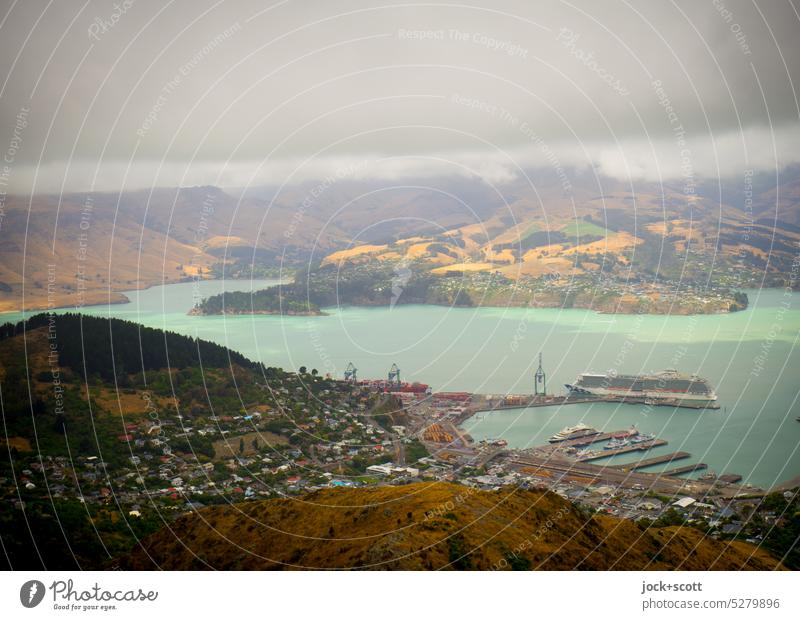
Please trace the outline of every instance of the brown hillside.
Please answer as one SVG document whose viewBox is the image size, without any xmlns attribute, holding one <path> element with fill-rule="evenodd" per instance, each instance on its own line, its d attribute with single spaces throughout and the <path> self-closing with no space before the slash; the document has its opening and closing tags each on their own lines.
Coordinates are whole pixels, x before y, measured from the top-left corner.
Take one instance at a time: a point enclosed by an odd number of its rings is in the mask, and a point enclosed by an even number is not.
<svg viewBox="0 0 800 620">
<path fill-rule="evenodd" d="M 319 491 L 298 499 L 281 499 L 206 508 L 193 515 L 186 515 L 143 541 L 143 546 L 122 560 L 122 568 L 146 570 L 158 567 L 171 570 L 207 569 L 244 570 L 299 568 L 342 568 L 424 570 L 451 568 L 486 570 L 496 568 L 619 570 L 654 569 L 714 570 L 775 569 L 781 565 L 765 552 L 745 543 L 725 543 L 706 538 L 698 530 L 678 527 L 642 529 L 633 522 L 610 518 L 586 517 L 570 503 L 549 492 L 512 490 L 493 492 L 476 491 L 456 484 L 421 483 L 408 486 Z"/>
</svg>

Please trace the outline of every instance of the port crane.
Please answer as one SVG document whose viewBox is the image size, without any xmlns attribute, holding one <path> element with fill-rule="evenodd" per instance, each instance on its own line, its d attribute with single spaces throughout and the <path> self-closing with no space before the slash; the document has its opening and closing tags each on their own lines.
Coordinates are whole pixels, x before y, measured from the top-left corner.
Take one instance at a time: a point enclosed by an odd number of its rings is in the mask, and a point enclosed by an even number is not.
<svg viewBox="0 0 800 620">
<path fill-rule="evenodd" d="M 400 385 L 401 381 L 400 376 L 400 369 L 395 362 L 390 369 L 388 376 L 388 383 L 393 384 Z"/>
<path fill-rule="evenodd" d="M 534 376 L 534 394 L 544 396 L 546 395 L 546 375 L 543 369 L 542 362 L 542 354 L 540 351 L 539 356 L 539 365 L 537 370 Z"/>
<path fill-rule="evenodd" d="M 344 380 L 349 382 L 356 383 L 357 381 L 357 369 L 351 361 L 346 368 L 344 372 Z"/>
</svg>

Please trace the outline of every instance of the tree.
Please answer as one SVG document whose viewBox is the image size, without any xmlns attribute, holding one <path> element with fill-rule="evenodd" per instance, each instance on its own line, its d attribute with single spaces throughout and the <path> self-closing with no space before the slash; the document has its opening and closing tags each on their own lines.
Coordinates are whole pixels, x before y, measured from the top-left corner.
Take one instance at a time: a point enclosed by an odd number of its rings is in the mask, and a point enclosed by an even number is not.
<svg viewBox="0 0 800 620">
<path fill-rule="evenodd" d="M 244 452 L 245 447 L 244 438 L 240 438 L 239 447 L 239 453 L 240 455 L 244 453 Z"/>
<path fill-rule="evenodd" d="M 299 369 L 299 373 L 301 374 L 305 374 L 307 373 L 307 369 L 306 366 L 301 366 Z"/>
</svg>

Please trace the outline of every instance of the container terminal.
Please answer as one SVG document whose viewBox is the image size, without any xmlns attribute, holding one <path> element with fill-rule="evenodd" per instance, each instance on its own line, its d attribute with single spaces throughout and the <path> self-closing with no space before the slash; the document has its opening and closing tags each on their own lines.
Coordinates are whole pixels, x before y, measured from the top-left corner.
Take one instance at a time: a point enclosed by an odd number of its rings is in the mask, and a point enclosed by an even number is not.
<svg viewBox="0 0 800 620">
<path fill-rule="evenodd" d="M 712 489 L 730 496 L 753 491 L 752 487 L 738 487 L 741 476 L 734 474 L 705 474 L 698 479 L 680 477 L 707 469 L 706 463 L 679 463 L 691 459 L 691 454 L 682 451 L 647 457 L 649 450 L 668 445 L 668 441 L 634 428 L 608 431 L 595 429 L 580 423 L 565 428 L 548 439 L 547 443 L 525 449 L 510 449 L 503 439 L 475 442 L 463 426 L 474 416 L 485 416 L 499 410 L 566 405 L 579 403 L 606 402 L 701 409 L 716 408 L 717 395 L 707 381 L 695 375 L 684 375 L 672 370 L 641 376 L 625 375 L 615 376 L 584 373 L 561 395 L 547 394 L 547 380 L 540 354 L 538 367 L 534 375 L 534 393 L 496 395 L 471 393 L 466 391 L 434 392 L 428 384 L 402 381 L 399 366 L 393 364 L 385 380 L 359 380 L 354 366 L 349 364 L 346 379 L 381 390 L 400 401 L 410 423 L 405 433 L 419 438 L 432 456 L 433 461 L 470 469 L 496 467 L 554 484 L 564 481 L 578 481 L 590 484 L 606 484 L 628 489 L 645 489 L 667 493 L 709 493 Z M 631 456 L 630 462 L 608 464 L 604 458 Z M 647 469 L 664 465 L 664 471 L 654 472 Z"/>
</svg>

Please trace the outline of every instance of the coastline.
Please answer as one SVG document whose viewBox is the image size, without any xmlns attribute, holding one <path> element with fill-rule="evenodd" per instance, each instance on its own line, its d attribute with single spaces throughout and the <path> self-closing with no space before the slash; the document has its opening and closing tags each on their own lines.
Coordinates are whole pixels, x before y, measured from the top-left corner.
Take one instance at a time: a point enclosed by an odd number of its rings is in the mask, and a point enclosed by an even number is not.
<svg viewBox="0 0 800 620">
<path fill-rule="evenodd" d="M 703 310 L 685 302 L 686 297 L 663 301 L 653 300 L 644 308 L 640 303 L 640 298 L 622 294 L 610 298 L 593 295 L 579 294 L 567 301 L 559 294 L 530 299 L 510 298 L 502 295 L 486 303 L 453 304 L 430 302 L 422 300 L 404 303 L 400 301 L 397 305 L 418 305 L 463 308 L 490 308 L 573 309 L 593 311 L 600 315 L 637 315 L 664 316 L 669 315 L 696 316 L 732 314 L 749 308 L 749 300 L 744 306 L 728 303 L 733 300 L 718 300 L 712 304 L 703 301 L 708 307 Z M 91 289 L 84 292 L 82 305 L 76 306 L 68 301 L 78 293 L 59 294 L 57 305 L 48 305 L 47 289 L 40 289 L 43 295 L 34 295 L 31 299 L 40 300 L 23 309 L 22 304 L 9 299 L 0 301 L 0 315 L 24 312 L 35 312 L 130 303 L 130 298 L 125 294 L 146 290 L 154 287 L 196 282 L 228 281 L 233 282 L 253 282 L 253 278 L 199 278 L 190 277 L 171 281 L 146 282 L 139 286 L 122 290 L 105 288 Z M 317 311 L 281 311 L 241 309 L 228 309 L 224 312 L 195 312 L 194 308 L 187 313 L 191 316 L 237 315 L 312 316 L 325 316 L 329 314 L 321 308 Z M 350 307 L 379 308 L 388 306 L 387 301 L 373 302 L 360 298 L 357 303 L 345 303 L 335 307 Z M 765 287 L 759 290 L 781 289 L 783 287 Z M 275 282 L 284 285 L 292 282 Z"/>
<path fill-rule="evenodd" d="M 194 283 L 221 282 L 240 282 L 261 281 L 261 279 L 241 278 L 205 278 L 197 279 L 192 277 L 171 281 L 161 281 L 149 282 L 137 287 L 121 289 L 110 289 L 106 288 L 88 289 L 84 295 L 84 302 L 79 306 L 61 300 L 55 305 L 51 306 L 46 303 L 35 303 L 23 308 L 21 303 L 10 300 L 0 300 L 0 322 L 4 315 L 10 315 L 24 313 L 36 313 L 54 310 L 73 310 L 78 311 L 82 308 L 96 308 L 111 305 L 119 305 L 131 303 L 130 295 L 162 286 L 166 287 L 183 284 Z M 76 297 L 76 293 L 58 295 L 57 299 Z M 42 299 L 47 300 L 46 289 L 44 297 L 36 295 L 32 299 Z"/>
<path fill-rule="evenodd" d="M 560 304 L 536 304 L 524 303 L 490 304 L 452 305 L 419 301 L 419 302 L 397 304 L 397 306 L 423 306 L 462 309 L 501 309 L 508 308 L 531 309 L 581 310 L 592 311 L 599 315 L 611 316 L 616 315 L 637 316 L 707 316 L 732 314 L 746 310 L 749 306 L 732 310 L 718 310 L 706 312 L 697 312 L 685 311 L 681 308 L 665 308 L 661 311 L 649 311 L 643 312 L 631 307 L 624 306 L 614 309 L 606 309 L 601 306 L 574 304 L 568 307 Z M 329 316 L 330 312 L 325 312 L 324 307 L 318 311 L 298 312 L 287 312 L 263 310 L 229 309 L 224 312 L 197 312 L 195 308 L 186 313 L 191 316 L 253 315 L 298 316 Z M 331 307 L 336 308 L 349 307 L 356 308 L 386 308 L 388 304 L 384 303 L 348 303 Z"/>
<path fill-rule="evenodd" d="M 4 314 L 31 312 L 39 312 L 53 310 L 62 310 L 130 303 L 130 299 L 127 294 L 150 289 L 154 287 L 185 283 L 195 281 L 194 277 L 169 281 L 157 281 L 140 283 L 132 288 L 111 287 L 86 289 L 83 293 L 83 303 L 76 305 L 63 300 L 79 296 L 77 292 L 63 293 L 56 294 L 56 299 L 62 299 L 51 306 L 48 300 L 47 289 L 33 289 L 43 291 L 42 295 L 30 295 L 27 299 L 44 300 L 40 302 L 33 302 L 29 307 L 23 307 L 24 299 L 17 303 L 10 300 L 0 300 L 0 318 Z M 200 281 L 212 281 L 214 278 L 201 278 Z"/>
</svg>

